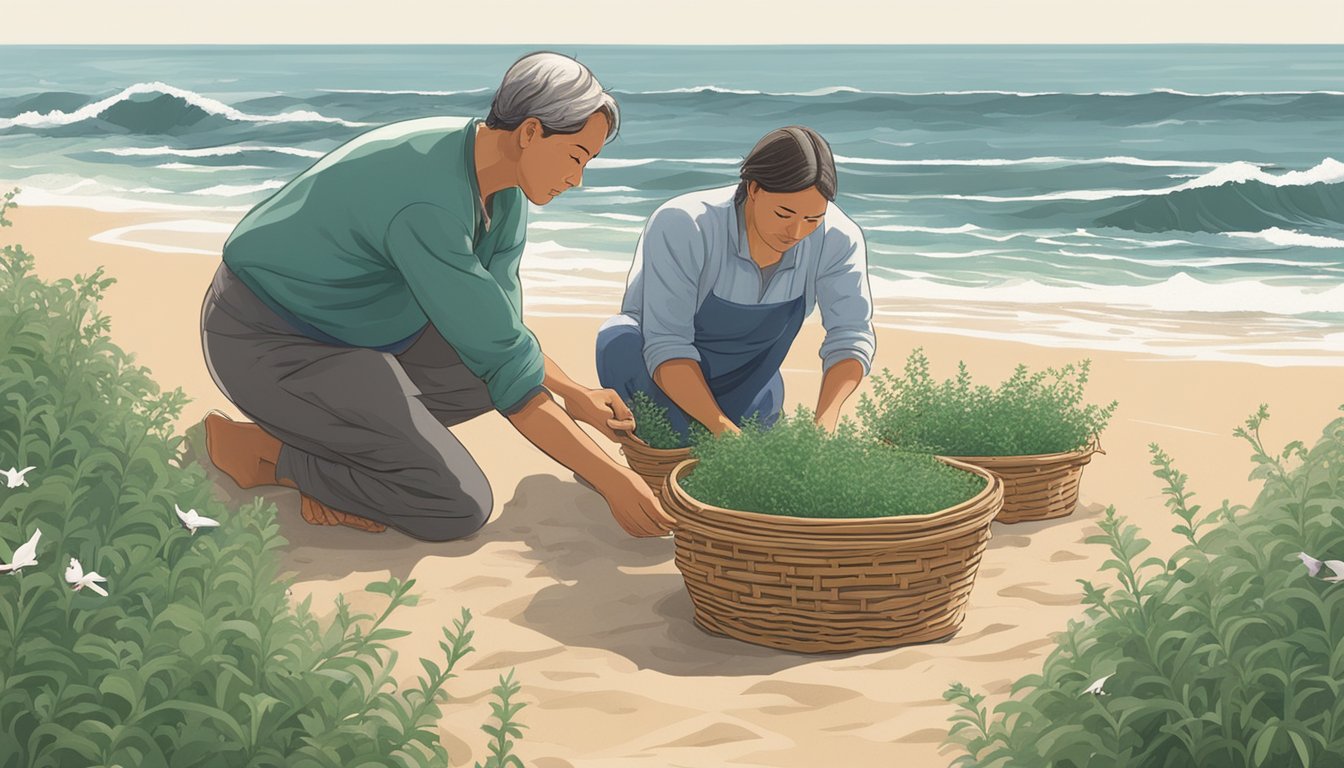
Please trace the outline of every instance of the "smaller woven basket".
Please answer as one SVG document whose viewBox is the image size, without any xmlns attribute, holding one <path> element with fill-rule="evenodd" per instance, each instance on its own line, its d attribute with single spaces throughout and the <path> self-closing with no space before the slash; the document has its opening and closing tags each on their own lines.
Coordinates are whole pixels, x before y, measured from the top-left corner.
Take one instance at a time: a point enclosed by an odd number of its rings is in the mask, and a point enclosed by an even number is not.
<svg viewBox="0 0 1344 768">
<path fill-rule="evenodd" d="M 675 519 L 675 559 L 693 603 L 695 622 L 709 632 L 768 647 L 809 653 L 840 652 L 922 643 L 950 636 L 961 626 L 975 575 L 1003 497 L 1003 483 L 989 471 L 943 457 L 942 462 L 987 479 L 986 489 L 965 502 L 930 514 L 863 518 L 803 518 L 724 509 L 704 504 L 689 496 L 677 481 L 692 471 L 699 460 L 692 458 L 675 466 L 662 489 L 665 508 Z"/>
<path fill-rule="evenodd" d="M 943 457 L 987 469 L 1002 479 L 1004 484 L 1003 509 L 996 518 L 997 522 L 1009 524 L 1058 518 L 1070 515 L 1077 505 L 1083 471 L 1094 453 L 1107 453 L 1100 446 L 1099 436 L 1095 435 L 1090 445 L 1076 451 L 1047 454 L 1008 456 L 953 456 Z"/>
<path fill-rule="evenodd" d="M 665 449 L 656 449 L 624 437 L 620 442 L 620 452 L 625 457 L 627 465 L 643 479 L 657 497 L 660 494 L 667 476 L 675 466 L 691 456 L 691 448 Z"/>
</svg>

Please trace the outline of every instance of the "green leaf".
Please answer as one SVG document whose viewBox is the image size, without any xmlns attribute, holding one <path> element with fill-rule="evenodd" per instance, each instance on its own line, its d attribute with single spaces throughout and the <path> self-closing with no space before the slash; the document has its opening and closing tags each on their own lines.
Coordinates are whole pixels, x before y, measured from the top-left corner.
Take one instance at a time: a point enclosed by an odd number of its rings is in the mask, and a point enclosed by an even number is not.
<svg viewBox="0 0 1344 768">
<path fill-rule="evenodd" d="M 142 695 L 127 678 L 128 673 L 122 673 L 114 672 L 103 679 L 97 688 L 100 692 L 110 696 L 115 696 L 122 699 L 133 709 L 140 700 Z"/>
<path fill-rule="evenodd" d="M 426 672 L 430 681 L 438 680 L 442 673 L 439 666 L 429 659 L 421 658 L 419 661 Z"/>
<path fill-rule="evenodd" d="M 219 631 L 224 631 L 237 632 L 258 645 L 262 644 L 261 631 L 255 622 L 240 619 L 222 621 L 219 625 Z"/>
<path fill-rule="evenodd" d="M 1301 736 L 1296 731 L 1288 730 L 1289 737 L 1295 747 L 1303 768 L 1310 768 L 1311 761 L 1309 751 L 1305 742 Z"/>
<path fill-rule="evenodd" d="M 1253 764 L 1259 766 L 1263 765 L 1278 729 L 1278 725 L 1269 725 L 1255 735 L 1253 741 L 1254 747 L 1252 756 Z"/>
</svg>

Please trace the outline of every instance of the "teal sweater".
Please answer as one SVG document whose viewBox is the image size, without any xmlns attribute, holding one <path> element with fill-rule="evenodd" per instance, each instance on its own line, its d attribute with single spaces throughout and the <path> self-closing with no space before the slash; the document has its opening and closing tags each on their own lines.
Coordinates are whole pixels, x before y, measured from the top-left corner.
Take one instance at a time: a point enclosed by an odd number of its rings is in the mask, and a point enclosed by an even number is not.
<svg viewBox="0 0 1344 768">
<path fill-rule="evenodd" d="M 403 121 L 376 128 L 337 148 L 246 214 L 225 243 L 222 260 L 261 300 L 310 336 L 352 346 L 394 349 L 412 340 L 429 323 L 454 347 L 469 370 L 484 381 L 495 407 L 506 414 L 517 410 L 541 391 L 545 365 L 539 344 L 521 320 L 522 301 L 518 270 L 526 236 L 527 201 L 517 187 L 493 194 L 488 230 L 481 207 L 473 157 L 477 119 L 435 117 Z"/>
</svg>

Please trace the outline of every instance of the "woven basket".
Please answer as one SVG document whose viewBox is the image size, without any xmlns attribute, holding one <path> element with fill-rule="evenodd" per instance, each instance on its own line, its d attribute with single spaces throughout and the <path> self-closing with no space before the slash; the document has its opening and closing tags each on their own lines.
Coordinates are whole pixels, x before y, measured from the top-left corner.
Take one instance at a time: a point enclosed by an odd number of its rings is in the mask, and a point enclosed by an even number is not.
<svg viewBox="0 0 1344 768">
<path fill-rule="evenodd" d="M 675 519 L 675 558 L 693 604 L 696 623 L 707 631 L 778 649 L 811 653 L 840 652 L 913 644 L 945 638 L 959 630 L 980 559 L 990 537 L 990 525 L 1002 505 L 1003 483 L 989 471 L 944 458 L 944 463 L 986 478 L 987 488 L 968 501 L 930 514 L 868 518 L 803 518 L 730 510 L 706 505 L 690 497 L 677 481 L 693 470 L 698 458 L 678 463 L 662 489 L 666 509 Z"/>
<path fill-rule="evenodd" d="M 1107 453 L 1100 446 L 1099 436 L 1094 435 L 1092 442 L 1086 447 L 1075 451 L 1050 454 L 1007 456 L 954 456 L 942 457 L 987 469 L 1002 479 L 1004 484 L 1003 509 L 996 518 L 997 522 L 1009 524 L 1058 518 L 1070 515 L 1076 507 L 1083 471 L 1094 453 Z"/>
<path fill-rule="evenodd" d="M 629 439 L 620 439 L 620 451 L 629 467 L 643 479 L 656 496 L 660 494 L 668 473 L 678 464 L 691 456 L 691 448 L 665 449 L 656 449 Z"/>
</svg>

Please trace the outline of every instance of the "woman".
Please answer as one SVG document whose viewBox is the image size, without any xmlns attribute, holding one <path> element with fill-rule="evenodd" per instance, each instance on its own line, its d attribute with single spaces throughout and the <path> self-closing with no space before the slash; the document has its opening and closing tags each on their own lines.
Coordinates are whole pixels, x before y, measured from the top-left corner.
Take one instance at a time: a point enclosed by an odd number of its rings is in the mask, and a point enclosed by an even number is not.
<svg viewBox="0 0 1344 768">
<path fill-rule="evenodd" d="M 816 422 L 834 430 L 842 405 L 870 369 L 875 346 L 863 233 L 835 204 L 837 177 L 830 146 L 813 129 L 790 125 L 767 133 L 744 160 L 738 185 L 688 193 L 666 202 L 651 215 L 638 243 L 621 310 L 600 328 L 595 346 L 600 386 L 616 390 L 627 403 L 641 389 L 667 410 L 672 426 L 685 437 L 691 418 L 715 433 L 735 432 L 746 417 L 757 413 L 765 426 L 773 425 L 783 408 L 784 387 L 779 370 L 805 317 L 819 305 L 826 334 L 820 349 L 823 375 L 816 407 Z"/>
<path fill-rule="evenodd" d="M 202 306 L 202 344 L 210 373 L 229 400 L 256 423 L 237 423 L 215 413 L 205 419 L 206 447 L 213 462 L 243 488 L 279 484 L 301 491 L 301 513 L 310 524 L 340 524 L 376 532 L 390 526 L 420 540 L 443 541 L 469 536 L 486 522 L 494 505 L 489 481 L 449 427 L 495 409 L 534 445 L 587 480 L 603 495 L 619 525 L 634 536 L 661 536 L 672 523 L 637 475 L 614 462 L 574 422 L 584 421 L 611 437 L 634 424 L 616 394 L 579 386 L 546 356 L 522 320 L 518 270 L 525 243 L 528 202 L 541 206 L 580 183 L 585 166 L 618 131 L 619 108 L 586 67 L 568 57 L 542 51 L 519 59 L 506 73 L 486 119 L 420 118 L 377 128 L 334 150 L 245 216 L 224 245 L 223 261 Z"/>
</svg>

